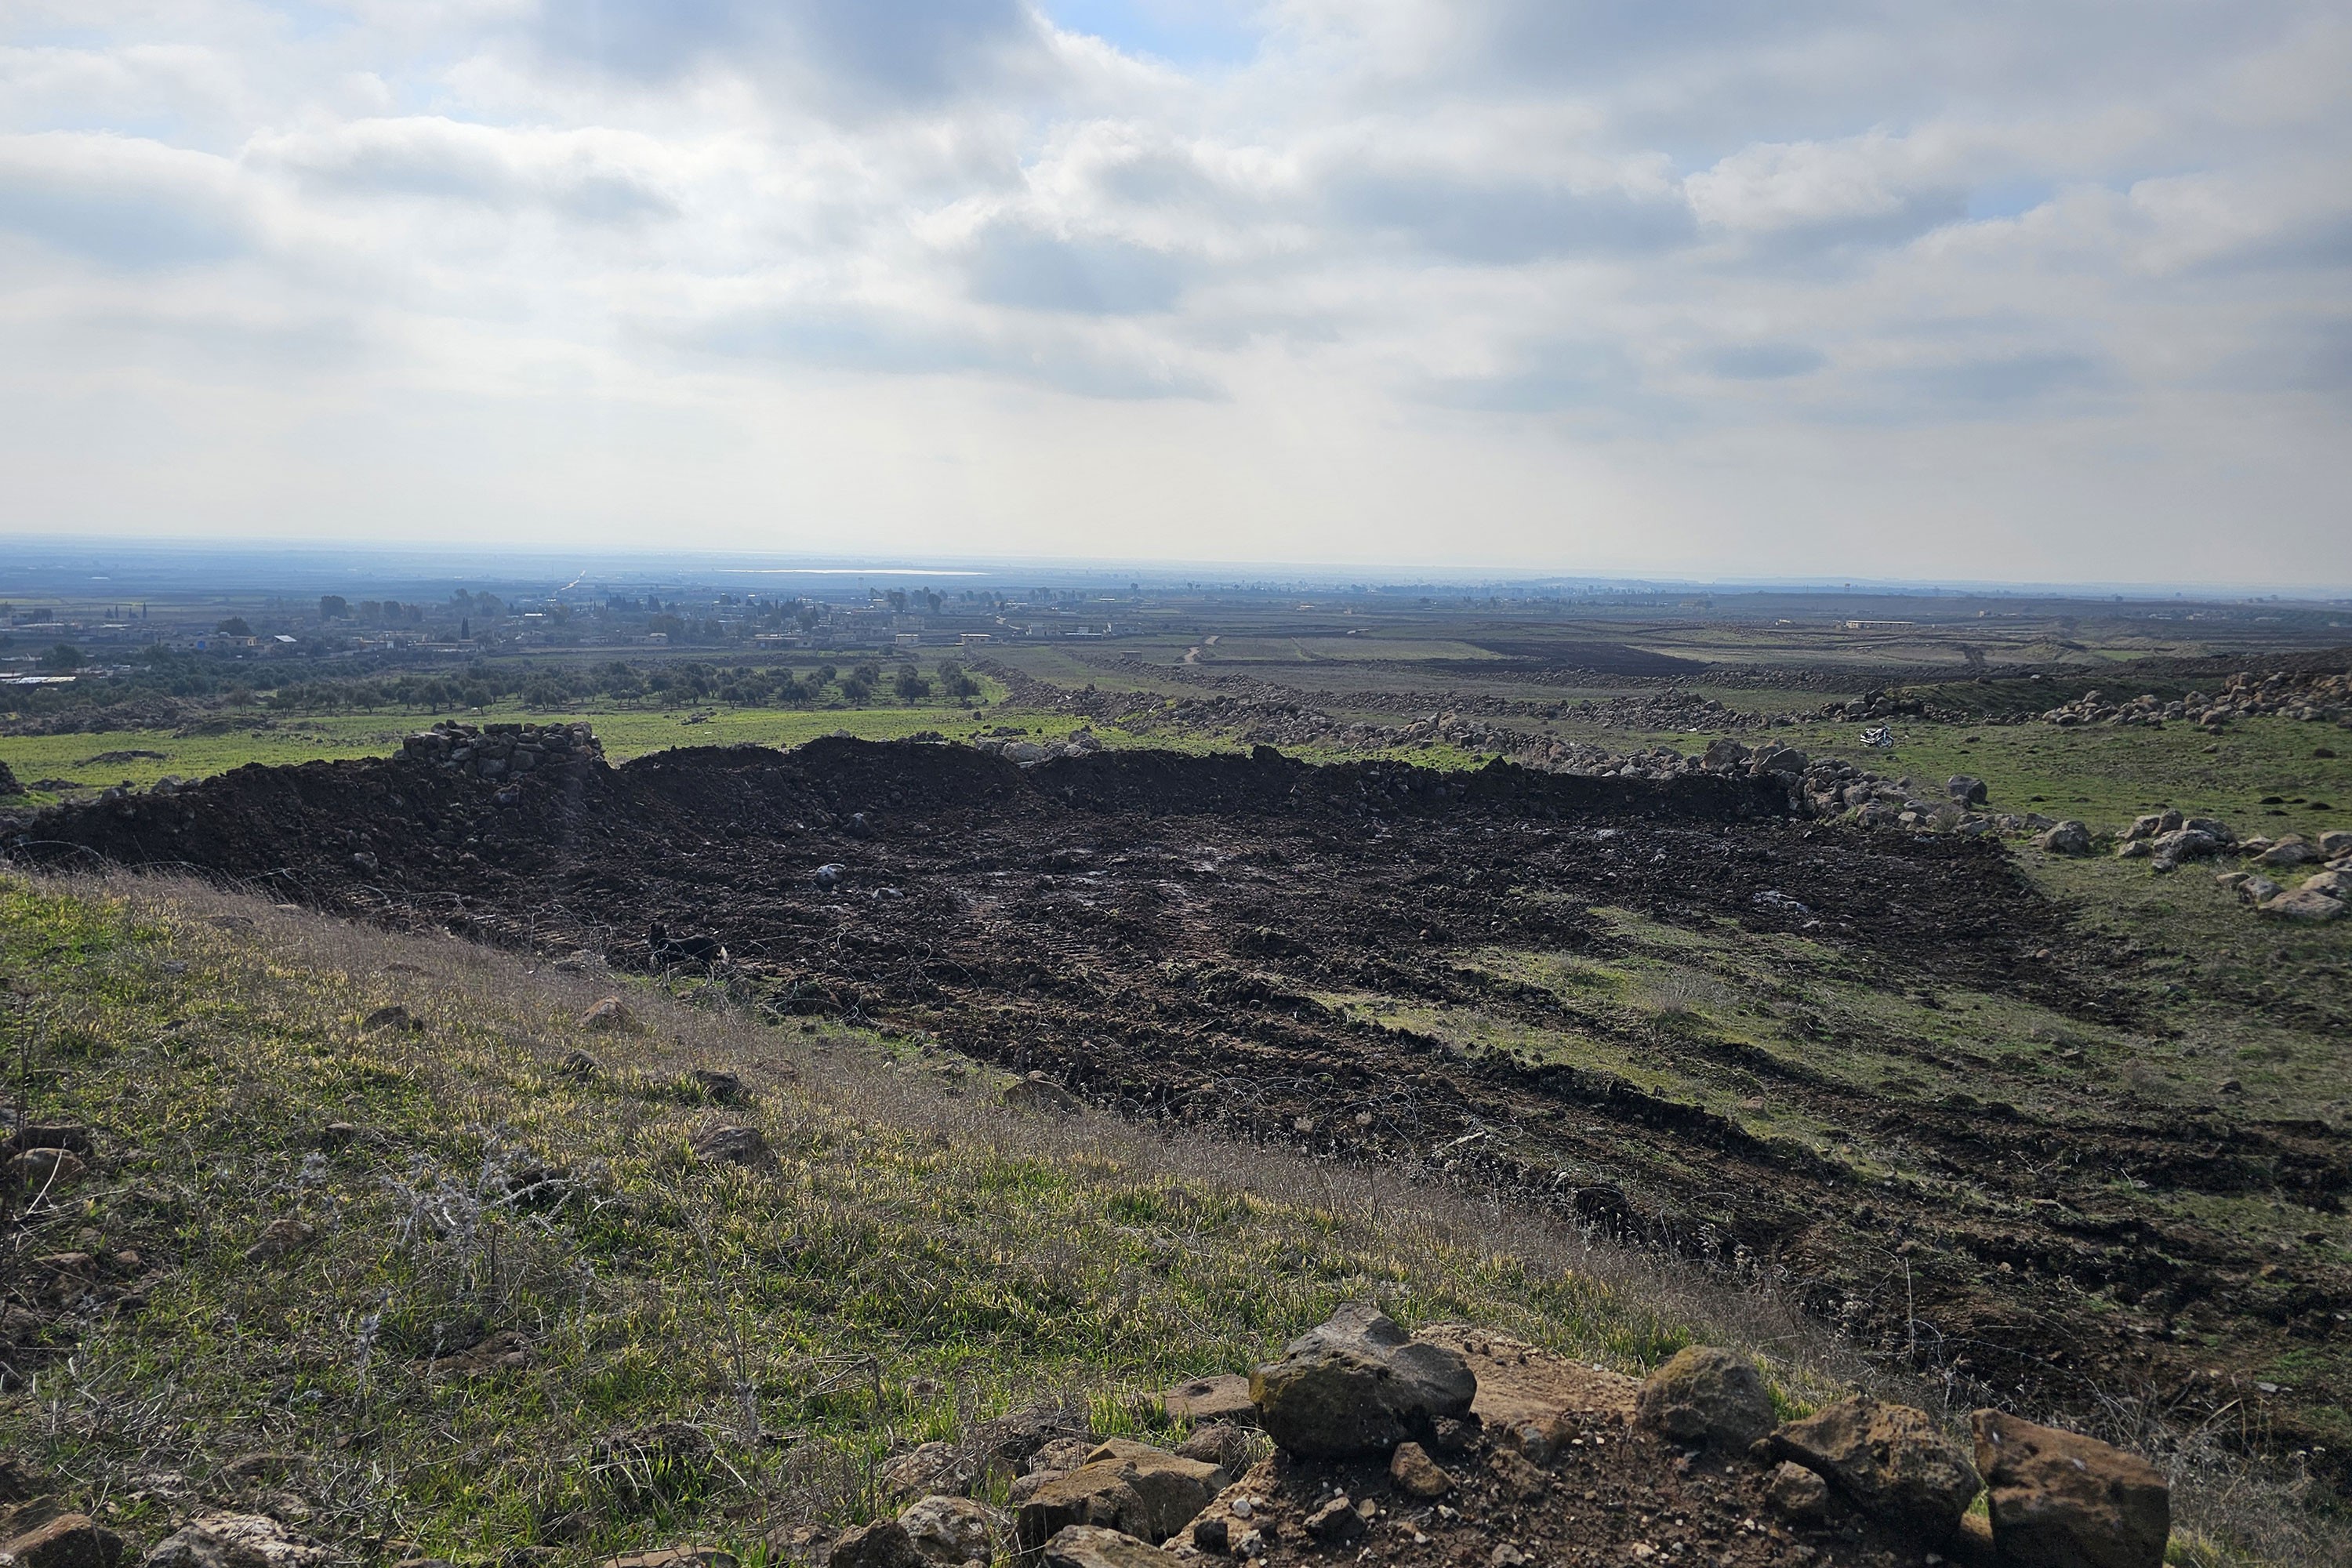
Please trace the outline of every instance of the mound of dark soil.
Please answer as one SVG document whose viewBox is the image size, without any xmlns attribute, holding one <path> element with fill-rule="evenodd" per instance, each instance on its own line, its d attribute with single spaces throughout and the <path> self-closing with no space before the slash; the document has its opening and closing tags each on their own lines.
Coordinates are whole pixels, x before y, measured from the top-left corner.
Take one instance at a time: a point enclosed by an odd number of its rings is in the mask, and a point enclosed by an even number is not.
<svg viewBox="0 0 2352 1568">
<path fill-rule="evenodd" d="M 1491 768 L 1451 774 L 1381 762 L 1315 768 L 1282 758 L 1113 752 L 1022 767 L 966 747 L 830 740 L 785 753 L 754 747 L 668 751 L 614 770 L 586 746 L 492 780 L 429 750 L 393 759 L 241 769 L 173 795 L 123 795 L 44 813 L 5 838 L 22 861 L 191 867 L 332 911 L 656 966 L 648 923 L 667 928 L 662 958 L 693 955 L 778 1013 L 828 1013 L 909 1031 L 1127 1110 L 1503 1190 L 1664 1247 L 1770 1264 L 1812 1308 L 1895 1345 L 1942 1343 L 1965 1374 L 2066 1403 L 2134 1379 L 2169 1384 L 2199 1350 L 2172 1317 L 2201 1302 L 2285 1343 L 2348 1305 L 2326 1271 L 2184 1219 L 2160 1229 L 2106 1201 L 2115 1172 L 2181 1194 L 2265 1191 L 2326 1208 L 2352 1185 L 2344 1140 L 2315 1122 L 2252 1129 L 2200 1118 L 2086 1130 L 2019 1108 L 1888 1100 L 1699 1030 L 1670 1044 L 1689 1069 L 1771 1074 L 1774 1098 L 1831 1125 L 1893 1127 L 1928 1167 L 1964 1174 L 1980 1199 L 1968 1209 L 1604 1072 L 1477 1056 L 1339 1010 L 1321 998 L 1349 991 L 1476 1008 L 1499 1021 L 1621 1033 L 1548 991 L 1469 962 L 1490 949 L 1608 954 L 1617 940 L 1593 909 L 1612 905 L 1685 925 L 1805 932 L 1853 977 L 1895 988 L 1942 982 L 2024 994 L 2079 1014 L 2111 1007 L 2098 974 L 2069 964 L 2065 921 L 1988 842 L 1792 821 L 1780 785 L 1720 776 L 1653 783 Z M 1622 1041 L 1632 1056 L 1667 1047 L 1648 1036 Z M 1901 1248 L 1892 1316 L 1882 1285 Z M 2118 1300 L 2147 1303 L 2121 1332 Z"/>
</svg>

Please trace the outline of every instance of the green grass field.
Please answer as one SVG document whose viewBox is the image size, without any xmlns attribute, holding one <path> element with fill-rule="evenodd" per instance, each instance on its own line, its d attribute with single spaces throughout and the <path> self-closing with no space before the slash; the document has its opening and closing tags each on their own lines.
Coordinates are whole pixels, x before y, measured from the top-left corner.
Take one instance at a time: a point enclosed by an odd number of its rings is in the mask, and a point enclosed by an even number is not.
<svg viewBox="0 0 2352 1568">
<path fill-rule="evenodd" d="M 96 1129 L 93 1169 L 30 1215 L 17 1256 L 95 1270 L 143 1305 L 49 1318 L 38 1379 L 0 1392 L 0 1449 L 57 1472 L 142 1544 L 163 1534 L 175 1496 L 271 1508 L 335 1542 L 485 1563 L 528 1545 L 571 1563 L 685 1538 L 721 1542 L 756 1564 L 777 1525 L 867 1517 L 877 1459 L 1041 1396 L 1076 1402 L 1097 1435 L 1158 1432 L 1150 1391 L 1202 1373 L 1245 1368 L 1341 1300 L 1376 1297 L 1406 1321 L 1468 1319 L 1626 1370 L 1645 1367 L 1695 1337 L 1771 1345 L 1769 1364 L 1795 1401 L 1830 1389 L 1809 1337 L 1773 1310 L 1523 1221 L 1499 1235 L 1477 1200 L 1209 1141 L 1181 1146 L 1100 1117 L 1021 1116 L 995 1103 L 996 1073 L 906 1038 L 761 1023 L 708 995 L 673 996 L 614 975 L 532 972 L 524 959 L 435 938 L 393 936 L 173 883 L 44 883 L 0 878 L 0 969 L 20 1005 L 0 1012 L 0 1058 L 21 1064 L 30 1119 Z M 758 1129 L 775 1161 L 763 1168 L 698 1161 L 689 1138 L 719 1121 Z M 660 1421 L 690 1423 L 709 1449 L 635 1477 L 621 1456 Z M 440 1360 L 501 1333 L 527 1365 L 466 1374 Z M 245 1252 L 277 1220 L 308 1225 L 314 1239 L 278 1262 Z M 607 990 L 625 997 L 625 1027 L 592 1032 L 577 1015 Z M 740 1074 L 740 1096 L 717 1104 L 688 1072 L 708 1068 Z M 223 1463 L 256 1453 L 284 1457 L 240 1479 Z M 394 1004 L 408 1020 L 370 1028 L 365 1019 Z M 561 1069 L 574 1049 L 596 1060 L 584 1075 Z"/>
</svg>

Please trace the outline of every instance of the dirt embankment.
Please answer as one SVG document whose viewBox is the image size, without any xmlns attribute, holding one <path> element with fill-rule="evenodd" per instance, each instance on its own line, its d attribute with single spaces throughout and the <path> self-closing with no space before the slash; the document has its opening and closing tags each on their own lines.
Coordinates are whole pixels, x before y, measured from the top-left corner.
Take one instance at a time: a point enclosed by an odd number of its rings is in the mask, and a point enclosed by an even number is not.
<svg viewBox="0 0 2352 1568">
<path fill-rule="evenodd" d="M 1492 949 L 1608 954 L 1616 940 L 1593 907 L 1811 934 L 1859 977 L 1893 985 L 1939 983 L 2018 993 L 2077 1014 L 2116 1007 L 2096 973 L 2070 967 L 2065 923 L 1989 843 L 1791 821 L 1780 784 L 1723 776 L 1648 780 L 1543 774 L 1502 765 L 1464 774 L 1378 762 L 1315 768 L 1280 758 L 1108 752 L 1022 767 L 966 748 L 838 740 L 784 753 L 751 747 L 659 752 L 614 770 L 583 744 L 489 780 L 433 748 L 394 759 L 239 770 L 172 795 L 123 796 L 47 813 L 4 836 L 19 860 L 191 867 L 336 911 L 649 965 L 648 924 L 725 946 L 722 970 L 777 1011 L 837 1014 L 908 1030 L 1006 1068 L 1040 1070 L 1131 1113 L 1502 1188 L 1661 1245 L 1777 1269 L 1810 1306 L 1861 1334 L 1937 1355 L 1962 1379 L 2080 1405 L 2098 1392 L 2145 1385 L 2192 1404 L 2205 1328 L 2290 1348 L 2352 1306 L 2338 1278 L 2185 1218 L 2160 1227 L 2113 1206 L 2115 1172 L 2181 1194 L 2267 1190 L 2325 1209 L 2352 1189 L 2352 1152 L 2326 1127 L 2180 1117 L 2084 1131 L 2022 1109 L 1889 1100 L 1701 1036 L 1680 1048 L 1771 1079 L 1773 1094 L 1834 1125 L 1895 1129 L 1916 1158 L 1984 1194 L 1969 1210 L 1601 1072 L 1475 1056 L 1325 1005 L 1334 991 L 1463 1005 L 1538 1026 L 1605 1029 L 1551 990 L 1499 980 L 1472 959 Z"/>
</svg>

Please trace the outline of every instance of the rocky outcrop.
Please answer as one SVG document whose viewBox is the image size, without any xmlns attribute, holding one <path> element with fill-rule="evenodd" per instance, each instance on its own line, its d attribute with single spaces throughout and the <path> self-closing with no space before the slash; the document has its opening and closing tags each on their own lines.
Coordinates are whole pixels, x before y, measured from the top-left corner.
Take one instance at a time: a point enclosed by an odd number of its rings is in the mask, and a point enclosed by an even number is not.
<svg viewBox="0 0 2352 1568">
<path fill-rule="evenodd" d="M 1975 1412 L 1976 1463 L 1989 1488 L 1989 1511 L 1996 1553 L 2011 1568 L 2160 1568 L 2170 1530 L 2169 1491 L 2162 1475 L 2146 1461 L 2100 1441 L 1988 1409 Z"/>
<path fill-rule="evenodd" d="M 1041 1548 L 1043 1568 L 1176 1568 L 1181 1561 L 1178 1556 L 1113 1530 L 1076 1524 L 1059 1531 Z"/>
<path fill-rule="evenodd" d="M 1387 1452 L 1409 1437 L 1430 1431 L 1437 1420 L 1468 1415 L 1475 1394 L 1475 1381 L 1461 1353 L 1438 1344 L 1416 1341 L 1374 1307 L 1357 1305 L 1342 1308 L 1329 1321 L 1290 1343 L 1281 1360 L 1256 1369 L 1249 1385 L 1263 1426 L 1277 1446 L 1292 1453 L 1325 1458 Z"/>
</svg>

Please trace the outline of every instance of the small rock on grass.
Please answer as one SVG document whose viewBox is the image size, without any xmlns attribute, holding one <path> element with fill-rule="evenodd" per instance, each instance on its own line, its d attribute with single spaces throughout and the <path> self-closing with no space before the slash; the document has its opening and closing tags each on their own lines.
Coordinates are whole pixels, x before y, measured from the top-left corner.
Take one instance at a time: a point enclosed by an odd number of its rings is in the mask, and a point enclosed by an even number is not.
<svg viewBox="0 0 2352 1568">
<path fill-rule="evenodd" d="M 310 1246 L 315 1239 L 316 1232 L 308 1223 L 290 1217 L 282 1217 L 270 1223 L 242 1256 L 248 1265 L 265 1264 L 283 1259 Z"/>
<path fill-rule="evenodd" d="M 725 1549 L 708 1545 L 683 1545 L 604 1560 L 598 1568 L 738 1568 L 738 1559 Z"/>
<path fill-rule="evenodd" d="M 771 1169 L 778 1163 L 763 1135 L 757 1128 L 739 1124 L 713 1123 L 698 1130 L 689 1138 L 689 1148 L 697 1159 L 707 1164 L 730 1163 L 755 1169 Z"/>
<path fill-rule="evenodd" d="M 1077 1096 L 1048 1078 L 1041 1071 L 1033 1071 L 1024 1078 L 1014 1081 L 1003 1091 L 1002 1100 L 1006 1106 L 1016 1110 L 1069 1114 L 1079 1110 L 1083 1103 Z"/>
<path fill-rule="evenodd" d="M 2307 923 L 2330 921 L 2343 916 L 2347 907 L 2346 901 L 2305 887 L 2274 896 L 2259 905 L 2261 912 L 2268 916 Z"/>
<path fill-rule="evenodd" d="M 580 1014 L 577 1022 L 581 1026 L 593 1029 L 615 1029 L 625 1026 L 629 1021 L 628 1011 L 618 996 L 607 996 L 596 1002 Z"/>
<path fill-rule="evenodd" d="M 1678 1352 L 1645 1379 L 1636 1400 L 1637 1424 L 1681 1444 L 1703 1444 L 1722 1452 L 1738 1452 L 1772 1430 L 1775 1412 L 1759 1372 L 1749 1359 L 1718 1347 L 1691 1346 Z"/>
<path fill-rule="evenodd" d="M 153 1548 L 142 1560 L 141 1568 L 324 1568 L 336 1557 L 331 1549 L 266 1516 L 215 1512 L 202 1514 Z"/>
<path fill-rule="evenodd" d="M 2160 1568 L 2170 1527 L 2168 1489 L 2161 1474 L 2140 1458 L 2089 1437 L 2044 1426 L 1990 1409 L 1975 1412 L 1976 1461 L 1989 1486 L 1989 1513 L 1996 1552 L 2003 1563 L 2017 1568 Z"/>
<path fill-rule="evenodd" d="M 1398 1446 L 1392 1456 L 1390 1469 L 1391 1476 L 1402 1489 L 1416 1497 L 1426 1499 L 1441 1497 L 1453 1489 L 1454 1483 L 1452 1476 L 1435 1462 L 1418 1443 L 1407 1442 Z"/>
<path fill-rule="evenodd" d="M 604 1067 L 594 1057 L 583 1050 L 575 1049 L 567 1054 L 556 1069 L 560 1076 L 577 1081 L 592 1080 L 604 1075 Z"/>
</svg>

